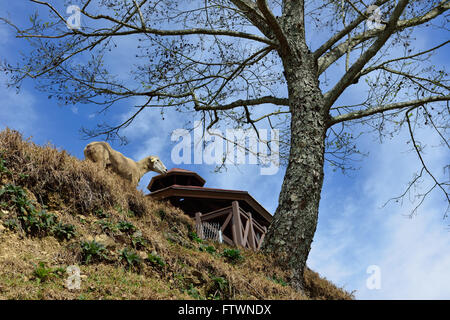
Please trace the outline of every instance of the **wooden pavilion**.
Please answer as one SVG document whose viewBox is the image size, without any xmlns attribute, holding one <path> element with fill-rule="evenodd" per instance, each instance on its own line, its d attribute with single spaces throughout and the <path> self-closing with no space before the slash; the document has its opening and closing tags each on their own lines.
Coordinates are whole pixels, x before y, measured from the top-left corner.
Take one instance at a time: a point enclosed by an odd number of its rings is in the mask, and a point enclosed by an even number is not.
<svg viewBox="0 0 450 320">
<path fill-rule="evenodd" d="M 182 169 L 175 168 L 162 175 L 154 176 L 147 187 L 151 193 L 148 196 L 156 200 L 167 200 L 190 216 L 195 219 L 198 235 L 203 238 L 204 227 L 213 223 L 219 226 L 223 242 L 255 250 L 259 249 L 272 219 L 272 215 L 262 206 L 246 191 L 211 188 L 204 187 L 205 180 L 195 172 Z"/>
</svg>

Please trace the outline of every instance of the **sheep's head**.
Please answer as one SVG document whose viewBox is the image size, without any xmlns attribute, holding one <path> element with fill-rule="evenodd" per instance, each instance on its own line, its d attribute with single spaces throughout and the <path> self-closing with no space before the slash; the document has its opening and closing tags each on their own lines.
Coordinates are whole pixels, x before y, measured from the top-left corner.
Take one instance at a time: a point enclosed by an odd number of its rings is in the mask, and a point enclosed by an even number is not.
<svg viewBox="0 0 450 320">
<path fill-rule="evenodd" d="M 160 159 L 156 156 L 151 156 L 147 158 L 147 166 L 148 170 L 158 172 L 158 173 L 163 174 L 167 173 L 167 169 Z"/>
</svg>

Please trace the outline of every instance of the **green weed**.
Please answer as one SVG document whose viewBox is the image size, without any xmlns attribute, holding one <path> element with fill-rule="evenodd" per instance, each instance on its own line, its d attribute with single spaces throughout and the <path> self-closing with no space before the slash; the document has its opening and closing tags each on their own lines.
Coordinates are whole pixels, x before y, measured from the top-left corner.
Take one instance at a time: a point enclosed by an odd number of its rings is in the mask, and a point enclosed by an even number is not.
<svg viewBox="0 0 450 320">
<path fill-rule="evenodd" d="M 52 278 L 65 273 L 65 270 L 62 268 L 53 268 L 47 267 L 45 263 L 40 261 L 38 265 L 34 265 L 35 267 L 33 274 L 34 277 L 38 283 L 41 283 L 46 281 Z"/>
<path fill-rule="evenodd" d="M 57 223 L 53 228 L 53 232 L 55 236 L 56 237 L 60 240 L 69 240 L 74 237 L 76 236 L 75 227 L 74 225 L 68 224 Z"/>
<path fill-rule="evenodd" d="M 190 231 L 188 234 L 189 238 L 193 241 L 198 243 L 202 243 L 203 241 L 197 234 L 196 232 Z"/>
<path fill-rule="evenodd" d="M 107 233 L 113 233 L 117 231 L 118 230 L 116 225 L 108 220 L 104 219 L 102 219 L 98 221 L 95 223 L 99 224 L 102 230 L 102 232 Z"/>
<path fill-rule="evenodd" d="M 0 154 L 0 173 L 4 173 L 11 174 L 11 172 L 6 166 L 6 160 L 4 160 L 2 156 L 3 156 L 3 152 L 1 153 Z"/>
<path fill-rule="evenodd" d="M 211 245 L 200 245 L 199 250 L 202 251 L 207 252 L 213 255 L 217 253 L 217 251 L 215 247 Z"/>
<path fill-rule="evenodd" d="M 107 213 L 102 210 L 104 209 L 98 209 L 94 211 L 94 215 L 99 218 L 102 219 L 110 218 L 110 214 Z"/>
<path fill-rule="evenodd" d="M 229 283 L 227 279 L 223 277 L 212 277 L 212 281 L 213 283 L 211 287 L 209 288 L 208 293 L 209 293 L 208 298 L 214 300 L 225 299 L 229 298 L 229 290 L 227 290 L 229 287 Z"/>
<path fill-rule="evenodd" d="M 197 288 L 194 287 L 192 283 L 191 283 L 188 289 L 185 290 L 186 293 L 195 299 L 199 300 L 203 300 L 205 299 L 200 293 Z"/>
<path fill-rule="evenodd" d="M 127 233 L 131 233 L 135 231 L 136 231 L 137 228 L 131 223 L 127 221 L 120 221 L 116 226 L 117 229 L 123 232 Z"/>
<path fill-rule="evenodd" d="M 224 249 L 223 253 L 222 251 L 222 256 L 224 257 L 230 262 L 235 264 L 240 262 L 244 260 L 244 258 L 241 254 L 240 250 L 236 249 Z"/>
<path fill-rule="evenodd" d="M 107 249 L 101 244 L 94 240 L 92 241 L 85 241 L 81 242 L 82 256 L 83 263 L 88 264 L 92 262 L 96 262 L 104 260 L 108 260 L 107 251 Z"/>
<path fill-rule="evenodd" d="M 166 216 L 166 214 L 165 210 L 161 209 L 160 208 L 157 212 L 157 215 L 161 218 L 159 219 L 164 220 Z"/>
<path fill-rule="evenodd" d="M 287 286 L 287 282 L 283 279 L 284 278 L 278 277 L 274 275 L 274 276 L 270 278 L 270 277 L 268 278 L 274 282 L 283 286 Z"/>
<path fill-rule="evenodd" d="M 140 269 L 140 268 L 142 261 L 141 257 L 133 250 L 132 249 L 124 248 L 120 253 L 120 260 L 125 261 L 128 268 L 133 269 Z"/>
<path fill-rule="evenodd" d="M 156 265 L 160 267 L 164 268 L 166 264 L 162 258 L 155 253 L 148 253 L 147 260 L 154 265 Z"/>
<path fill-rule="evenodd" d="M 146 247 L 147 245 L 147 241 L 143 236 L 142 238 L 142 234 L 140 231 L 136 231 L 131 237 L 132 244 L 135 249 L 142 249 Z"/>
</svg>

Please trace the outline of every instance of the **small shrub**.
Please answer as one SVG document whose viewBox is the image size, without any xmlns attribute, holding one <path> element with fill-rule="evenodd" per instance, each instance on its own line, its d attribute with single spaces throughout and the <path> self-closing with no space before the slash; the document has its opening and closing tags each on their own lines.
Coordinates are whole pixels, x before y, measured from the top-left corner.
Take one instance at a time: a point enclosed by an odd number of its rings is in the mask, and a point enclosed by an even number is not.
<svg viewBox="0 0 450 320">
<path fill-rule="evenodd" d="M 281 277 L 277 277 L 275 274 L 274 276 L 270 278 L 270 277 L 268 278 L 274 282 L 283 286 L 287 286 L 287 282 L 282 278 Z"/>
<path fill-rule="evenodd" d="M 142 249 L 146 247 L 147 245 L 147 241 L 142 235 L 140 232 L 135 232 L 131 237 L 132 244 L 135 249 Z"/>
<path fill-rule="evenodd" d="M 102 230 L 102 232 L 109 233 L 113 233 L 117 231 L 118 230 L 116 225 L 109 221 L 105 219 L 103 219 L 98 221 L 95 223 L 99 224 Z"/>
<path fill-rule="evenodd" d="M 21 223 L 23 230 L 28 234 L 32 236 L 44 236 L 52 233 L 54 227 L 57 223 L 57 219 L 55 215 L 46 212 L 45 210 L 37 211 L 33 209 L 27 214 L 22 214 L 17 217 Z"/>
<path fill-rule="evenodd" d="M 6 160 L 3 159 L 3 153 L 1 153 L 0 156 L 0 173 L 4 173 L 11 174 L 10 170 L 6 167 Z"/>
<path fill-rule="evenodd" d="M 88 264 L 92 262 L 100 261 L 103 260 L 107 260 L 108 258 L 106 254 L 107 252 L 106 248 L 101 244 L 93 240 L 94 241 L 85 241 L 81 242 L 82 256 L 83 263 Z"/>
<path fill-rule="evenodd" d="M 209 253 L 213 255 L 217 252 L 215 247 L 211 245 L 201 245 L 199 248 L 200 251 L 204 251 Z"/>
<path fill-rule="evenodd" d="M 0 197 L 7 199 L 11 209 L 15 208 L 17 212 L 17 218 L 22 228 L 28 235 L 35 236 L 44 236 L 52 233 L 53 229 L 57 222 L 57 219 L 55 215 L 48 213 L 44 210 L 38 211 L 33 204 L 27 197 L 25 190 L 22 187 L 11 184 L 7 184 L 0 189 Z"/>
<path fill-rule="evenodd" d="M 104 209 L 98 209 L 94 211 L 94 215 L 99 218 L 101 219 L 105 219 L 110 217 L 110 214 L 107 213 L 102 210 Z"/>
<path fill-rule="evenodd" d="M 74 225 L 68 224 L 57 223 L 54 227 L 53 230 L 54 235 L 60 240 L 69 240 L 74 237 L 75 237 L 76 234 Z"/>
<path fill-rule="evenodd" d="M 65 272 L 66 271 L 62 268 L 55 268 L 55 269 L 47 267 L 45 263 L 43 262 L 38 262 L 40 263 L 36 266 L 35 264 L 35 268 L 33 274 L 34 277 L 38 283 L 41 283 L 46 281 L 53 277 L 57 276 L 60 274 L 64 274 Z"/>
<path fill-rule="evenodd" d="M 154 265 L 156 265 L 163 268 L 166 264 L 162 258 L 155 253 L 148 253 L 147 260 Z"/>
<path fill-rule="evenodd" d="M 38 283 L 43 282 L 44 282 L 50 278 L 53 274 L 53 270 L 50 268 L 48 268 L 46 267 L 44 262 L 40 262 L 38 266 L 35 266 L 35 271 L 34 269 L 33 275 L 37 281 Z"/>
<path fill-rule="evenodd" d="M 120 221 L 116 226 L 117 229 L 121 231 L 126 233 L 130 233 L 136 231 L 137 228 L 131 223 L 127 221 Z"/>
<path fill-rule="evenodd" d="M 18 220 L 14 218 L 10 218 L 3 222 L 4 227 L 5 227 L 11 230 L 17 230 L 19 226 L 19 224 Z"/>
<path fill-rule="evenodd" d="M 188 234 L 189 238 L 193 241 L 198 243 L 202 243 L 204 241 L 200 238 L 199 238 L 196 232 L 190 231 Z"/>
<path fill-rule="evenodd" d="M 213 277 L 212 280 L 213 280 L 215 284 L 217 284 L 220 290 L 223 291 L 228 285 L 228 280 L 222 277 Z"/>
<path fill-rule="evenodd" d="M 229 262 L 233 263 L 237 263 L 241 262 L 244 258 L 241 254 L 240 250 L 236 249 L 224 249 L 222 256 L 226 258 Z"/>
<path fill-rule="evenodd" d="M 221 299 L 225 299 L 229 298 L 229 290 L 227 290 L 229 286 L 229 283 L 227 279 L 223 277 L 212 277 L 212 285 L 209 289 L 208 291 L 209 295 L 208 298 L 211 299 L 216 300 Z"/>
<path fill-rule="evenodd" d="M 13 208 L 15 207 L 19 213 L 24 214 L 33 209 L 34 207 L 31 202 L 31 201 L 27 199 L 26 192 L 22 187 L 11 184 L 7 184 L 0 189 L 0 198 L 6 198 L 10 204 L 10 207 Z"/>
<path fill-rule="evenodd" d="M 126 248 L 124 248 L 120 253 L 120 260 L 124 260 L 129 268 L 134 269 L 139 269 L 141 265 L 142 261 L 141 257 L 133 250 Z"/>
<path fill-rule="evenodd" d="M 191 283 L 188 289 L 184 291 L 186 292 L 186 293 L 195 299 L 199 300 L 203 300 L 206 299 L 202 296 L 201 295 L 197 288 L 194 287 L 192 283 Z"/>
</svg>

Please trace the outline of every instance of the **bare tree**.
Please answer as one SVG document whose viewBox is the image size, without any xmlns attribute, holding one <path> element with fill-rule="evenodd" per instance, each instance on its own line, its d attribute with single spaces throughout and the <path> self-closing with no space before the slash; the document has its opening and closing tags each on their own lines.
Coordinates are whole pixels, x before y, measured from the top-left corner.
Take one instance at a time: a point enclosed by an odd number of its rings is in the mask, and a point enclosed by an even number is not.
<svg viewBox="0 0 450 320">
<path fill-rule="evenodd" d="M 222 122 L 235 126 L 253 128 L 262 124 L 282 130 L 282 152 L 287 168 L 273 221 L 264 242 L 264 250 L 278 255 L 280 263 L 292 271 L 291 284 L 300 291 L 303 287 L 303 273 L 318 220 L 318 210 L 326 161 L 338 168 L 347 169 L 348 161 L 358 152 L 353 141 L 361 129 L 374 130 L 382 137 L 407 126 L 413 148 L 424 167 L 414 178 L 404 195 L 426 174 L 434 180 L 434 187 L 418 196 L 421 201 L 433 190 L 441 190 L 448 203 L 448 181 L 438 181 L 422 158 L 423 147 L 413 136 L 418 126 L 430 126 L 441 136 L 443 146 L 448 148 L 449 85 L 446 71 L 431 64 L 430 56 L 447 45 L 449 40 L 421 51 L 415 48 L 412 31 L 420 26 L 446 29 L 446 12 L 450 7 L 450 1 L 432 0 L 329 0 L 325 1 L 283 0 L 82 0 L 80 7 L 82 25 L 80 29 L 67 29 L 65 9 L 59 1 L 29 0 L 49 13 L 30 16 L 31 26 L 24 28 L 7 19 L 1 19 L 16 29 L 18 37 L 27 39 L 33 47 L 16 66 L 4 61 L 1 68 L 10 75 L 10 84 L 18 87 L 26 77 L 36 79 L 37 88 L 67 104 L 77 103 L 98 104 L 102 112 L 118 101 L 134 97 L 144 97 L 147 101 L 124 123 L 99 127 L 89 135 L 105 135 L 110 139 L 146 109 L 170 107 L 180 111 L 190 110 L 199 113 L 208 129 Z M 126 75 L 116 75 L 105 62 L 110 53 L 117 50 L 117 42 L 124 37 L 135 40 L 135 50 L 129 49 L 134 66 Z M 362 80 L 366 81 L 365 98 L 353 105 L 339 105 L 338 100 L 348 88 Z M 316 33 L 329 38 L 317 47 L 310 43 Z"/>
</svg>

